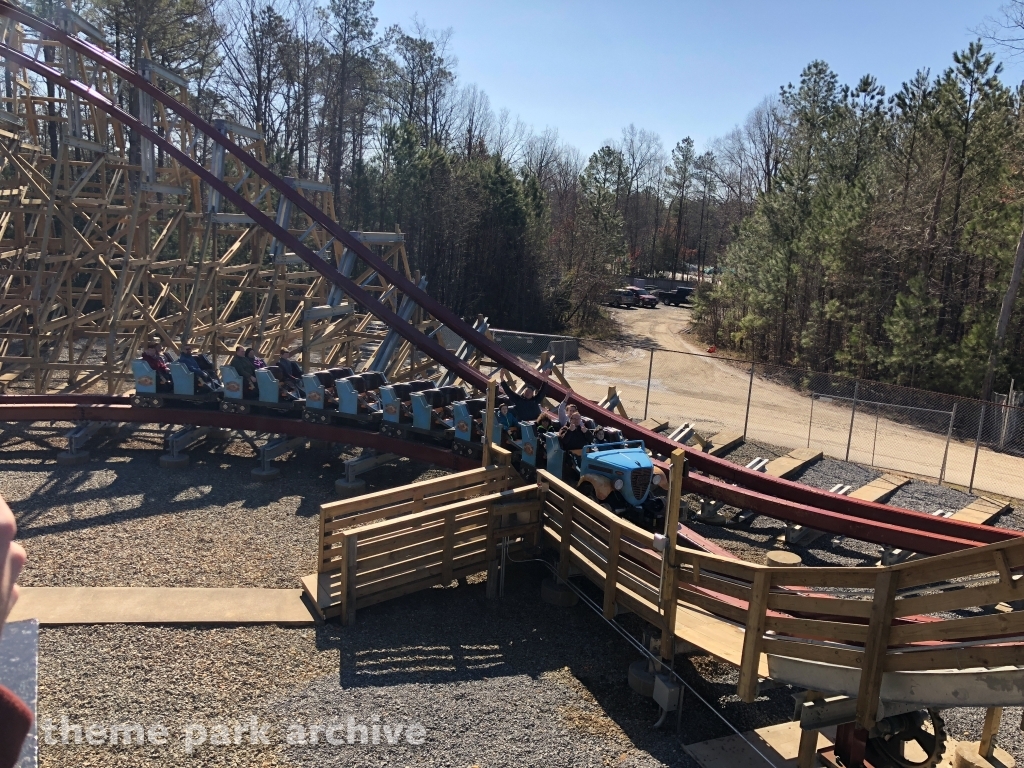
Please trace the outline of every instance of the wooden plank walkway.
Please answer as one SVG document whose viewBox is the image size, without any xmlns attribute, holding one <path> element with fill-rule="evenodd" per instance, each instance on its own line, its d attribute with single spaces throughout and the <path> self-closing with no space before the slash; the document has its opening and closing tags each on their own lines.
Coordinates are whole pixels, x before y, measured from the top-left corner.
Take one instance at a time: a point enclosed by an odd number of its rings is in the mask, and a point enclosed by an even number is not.
<svg viewBox="0 0 1024 768">
<path fill-rule="evenodd" d="M 810 464 L 820 460 L 823 455 L 822 451 L 808 448 L 793 449 L 789 454 L 775 459 L 768 463 L 764 470 L 766 474 L 781 478 L 785 478 L 797 472 Z"/>
<path fill-rule="evenodd" d="M 987 523 L 993 518 L 1004 512 L 1011 506 L 1007 503 L 998 501 L 983 496 L 978 498 L 968 506 L 954 513 L 950 519 L 962 522 L 967 522 L 982 525 Z"/>
<path fill-rule="evenodd" d="M 743 443 L 744 439 L 742 433 L 731 433 L 723 432 L 712 436 L 709 440 L 711 447 L 706 452 L 714 456 L 720 456 L 727 452 L 738 445 Z"/>
<path fill-rule="evenodd" d="M 22 587 L 20 597 L 11 614 L 11 621 L 35 618 L 43 625 L 102 624 L 257 624 L 310 625 L 316 622 L 302 599 L 302 589 L 184 588 L 164 588 L 80 587 L 68 588 Z"/>
<path fill-rule="evenodd" d="M 909 482 L 909 478 L 889 474 L 885 474 L 867 484 L 856 489 L 847 495 L 852 498 L 878 503 L 882 503 L 901 487 Z"/>
</svg>

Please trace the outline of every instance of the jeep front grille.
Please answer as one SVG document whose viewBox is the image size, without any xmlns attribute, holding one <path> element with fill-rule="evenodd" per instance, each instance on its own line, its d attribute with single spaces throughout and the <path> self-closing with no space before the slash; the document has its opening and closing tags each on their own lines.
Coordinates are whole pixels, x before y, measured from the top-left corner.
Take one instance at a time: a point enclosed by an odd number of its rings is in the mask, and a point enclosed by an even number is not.
<svg viewBox="0 0 1024 768">
<path fill-rule="evenodd" d="M 648 468 L 634 469 L 630 474 L 631 487 L 634 498 L 638 502 L 642 500 L 646 494 L 649 488 L 652 476 L 652 469 Z"/>
</svg>

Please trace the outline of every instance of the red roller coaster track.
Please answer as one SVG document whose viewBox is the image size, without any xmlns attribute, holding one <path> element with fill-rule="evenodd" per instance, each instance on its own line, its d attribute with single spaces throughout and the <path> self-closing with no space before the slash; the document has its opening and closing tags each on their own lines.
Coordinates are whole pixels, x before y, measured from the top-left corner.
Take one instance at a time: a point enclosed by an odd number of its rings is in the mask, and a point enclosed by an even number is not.
<svg viewBox="0 0 1024 768">
<path fill-rule="evenodd" d="M 684 489 L 777 518 L 831 533 L 928 554 L 937 554 L 1024 535 L 1017 532 L 960 522 L 829 493 L 741 468 L 727 461 L 685 448 L 692 474 L 685 480 Z M 493 342 L 410 281 L 279 177 L 201 117 L 103 49 L 68 34 L 49 23 L 0 0 L 1 14 L 99 63 L 136 88 L 146 92 L 219 145 L 250 170 L 439 321 L 502 366 L 531 384 L 545 383 L 551 393 L 570 396 L 583 413 L 620 428 L 629 438 L 642 439 L 653 451 L 668 455 L 680 445 L 603 409 L 547 379 Z M 313 252 L 289 232 L 163 136 L 149 128 L 94 89 L 21 52 L 0 43 L 0 56 L 73 93 L 149 140 L 203 180 L 257 224 L 294 251 L 296 255 L 424 353 L 479 388 L 486 387 L 486 377 L 398 315 Z M 6 399 L 0 415 L 9 420 L 23 420 L 52 406 L 41 419 L 74 419 L 152 421 L 153 415 L 129 417 L 123 407 L 94 400 L 70 400 L 40 396 L 32 404 Z M 306 431 L 320 429 L 307 424 L 283 429 L 277 419 L 196 412 L 174 411 L 174 418 L 160 417 L 163 422 L 196 423 L 306 435 Z M 316 435 L 320 438 L 375 447 L 448 466 L 460 466 L 456 461 L 439 458 L 445 451 L 418 445 L 386 439 L 358 429 L 346 438 Z M 275 424 L 256 425 L 260 418 Z M 217 418 L 226 422 L 196 421 Z"/>
</svg>

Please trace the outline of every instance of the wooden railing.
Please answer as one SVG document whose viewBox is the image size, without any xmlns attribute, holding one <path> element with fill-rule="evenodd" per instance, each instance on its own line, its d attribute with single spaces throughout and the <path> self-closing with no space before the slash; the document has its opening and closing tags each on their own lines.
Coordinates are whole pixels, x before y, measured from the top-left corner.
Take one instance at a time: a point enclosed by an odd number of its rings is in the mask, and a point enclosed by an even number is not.
<svg viewBox="0 0 1024 768">
<path fill-rule="evenodd" d="M 626 521 L 542 469 L 535 485 L 523 485 L 508 464 L 508 453 L 495 447 L 496 465 L 323 506 L 317 572 L 302 582 L 324 617 L 341 616 L 345 624 L 354 620 L 357 609 L 486 570 L 492 595 L 501 545 L 515 549 L 543 543 L 559 551 L 559 579 L 568 579 L 574 567 L 603 591 L 603 612 L 609 619 L 622 607 L 662 630 L 662 656 L 670 660 L 677 639 L 739 667 L 738 695 L 747 702 L 756 699 L 759 679 L 769 676 L 769 656 L 838 665 L 858 671 L 857 722 L 868 728 L 876 719 L 883 677 L 888 672 L 954 669 L 1024 664 L 1024 611 L 1011 611 L 1006 604 L 1024 599 L 1015 571 L 1024 570 L 1024 538 L 886 567 L 769 567 L 678 546 Z M 681 455 L 673 466 L 669 492 L 677 495 L 684 468 Z M 1003 613 L 977 610 L 1002 603 Z M 959 610 L 975 615 L 951 618 Z"/>
<path fill-rule="evenodd" d="M 654 551 L 654 536 L 621 519 L 551 475 L 541 471 L 544 542 L 560 551 L 560 577 L 566 579 L 573 566 L 604 591 L 604 615 L 613 617 L 617 604 L 663 630 L 663 636 L 691 643 L 739 668 L 738 696 L 749 702 L 757 698 L 758 678 L 768 676 L 768 654 L 860 669 L 857 721 L 866 728 L 875 722 L 883 674 L 894 671 L 957 669 L 1024 664 L 1024 644 L 1013 639 L 1024 634 L 1024 610 L 953 618 L 948 613 L 1021 600 L 1024 592 L 1013 572 L 1024 568 L 1024 540 L 1013 540 L 883 568 L 815 567 L 775 568 L 681 547 L 667 550 L 678 566 L 663 572 L 661 553 Z"/>
<path fill-rule="evenodd" d="M 322 506 L 317 572 L 303 579 L 304 589 L 323 617 L 341 616 L 346 625 L 354 620 L 357 609 L 483 571 L 496 572 L 499 542 L 509 542 L 510 551 L 539 542 L 539 496 L 542 489 L 534 485 L 511 488 L 514 482 L 522 483 L 508 466 L 491 466 Z"/>
</svg>

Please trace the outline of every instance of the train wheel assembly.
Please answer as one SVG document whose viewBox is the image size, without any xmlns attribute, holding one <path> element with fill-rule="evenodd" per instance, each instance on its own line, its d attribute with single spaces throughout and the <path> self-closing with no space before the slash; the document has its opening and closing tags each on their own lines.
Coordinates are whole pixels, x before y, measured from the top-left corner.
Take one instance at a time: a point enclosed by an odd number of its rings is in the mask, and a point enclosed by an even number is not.
<svg viewBox="0 0 1024 768">
<path fill-rule="evenodd" d="M 872 765 L 878 768 L 932 768 L 939 763 L 945 750 L 947 738 L 944 722 L 936 710 L 930 709 L 926 711 L 912 712 L 887 718 L 879 722 L 871 732 L 879 734 L 869 738 L 867 744 L 867 756 Z M 911 749 L 911 754 L 906 754 L 909 745 L 914 745 Z"/>
</svg>

